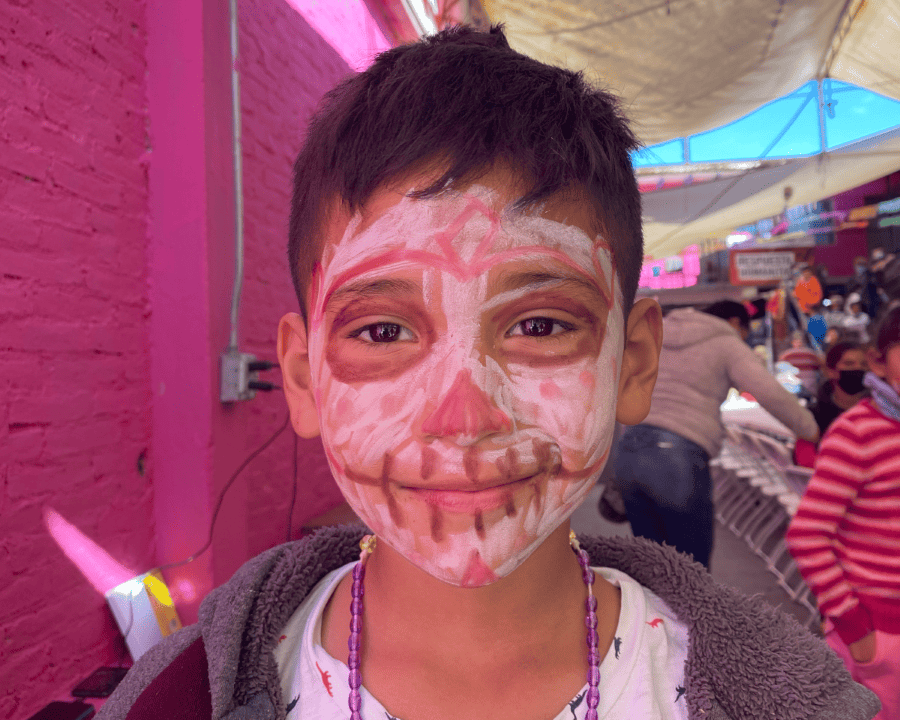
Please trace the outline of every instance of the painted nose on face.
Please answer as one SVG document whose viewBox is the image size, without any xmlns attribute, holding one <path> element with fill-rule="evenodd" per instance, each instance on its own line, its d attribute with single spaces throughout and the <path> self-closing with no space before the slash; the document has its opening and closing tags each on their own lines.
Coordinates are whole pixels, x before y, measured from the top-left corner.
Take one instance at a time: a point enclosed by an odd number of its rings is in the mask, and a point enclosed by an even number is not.
<svg viewBox="0 0 900 720">
<path fill-rule="evenodd" d="M 490 435 L 511 432 L 512 424 L 508 416 L 493 403 L 484 391 L 472 381 L 470 370 L 464 369 L 459 372 L 450 389 L 437 408 L 424 422 L 422 429 L 425 436 L 463 438 L 474 441 Z"/>
</svg>

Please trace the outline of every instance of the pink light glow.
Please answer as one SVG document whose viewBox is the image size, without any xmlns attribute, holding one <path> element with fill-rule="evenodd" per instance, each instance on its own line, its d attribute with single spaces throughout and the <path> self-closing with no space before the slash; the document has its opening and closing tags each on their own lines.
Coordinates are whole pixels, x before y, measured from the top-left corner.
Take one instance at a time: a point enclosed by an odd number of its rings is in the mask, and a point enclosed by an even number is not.
<svg viewBox="0 0 900 720">
<path fill-rule="evenodd" d="M 695 244 L 687 247 L 679 254 L 682 260 L 682 269 L 672 272 L 667 272 L 665 268 L 666 263 L 665 259 L 647 261 L 643 264 L 639 280 L 639 287 L 654 289 L 668 289 L 690 287 L 697 284 L 700 273 L 700 255 L 699 246 Z"/>
<path fill-rule="evenodd" d="M 176 600 L 189 603 L 195 600 L 198 595 L 197 589 L 194 583 L 185 578 L 177 581 L 172 591 L 172 593 Z"/>
<path fill-rule="evenodd" d="M 95 590 L 102 594 L 136 576 L 136 572 L 124 566 L 114 559 L 102 548 L 53 509 L 48 507 L 43 512 L 44 522 L 51 535 L 66 555 L 78 568 Z"/>
<path fill-rule="evenodd" d="M 700 275 L 700 252 L 699 245 L 694 244 L 684 249 L 681 253 L 684 261 L 683 272 L 687 275 L 696 277 Z"/>
<path fill-rule="evenodd" d="M 372 62 L 375 55 L 391 47 L 362 0 L 288 0 L 289 4 L 337 51 L 354 71 L 364 71 Z"/>
</svg>

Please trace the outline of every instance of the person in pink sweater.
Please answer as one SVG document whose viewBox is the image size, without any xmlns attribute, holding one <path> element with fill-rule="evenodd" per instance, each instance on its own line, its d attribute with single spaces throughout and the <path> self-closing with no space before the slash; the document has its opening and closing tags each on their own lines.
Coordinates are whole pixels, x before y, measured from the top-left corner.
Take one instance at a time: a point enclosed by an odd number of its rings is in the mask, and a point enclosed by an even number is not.
<svg viewBox="0 0 900 720">
<path fill-rule="evenodd" d="M 900 305 L 888 311 L 880 325 L 869 359 L 870 370 L 864 381 L 873 394 L 840 416 L 823 437 L 813 476 L 786 535 L 787 544 L 803 576 L 817 598 L 828 643 L 844 661 L 856 681 L 874 690 L 883 704 L 877 720 L 900 720 L 900 553 L 900 389 Z"/>
</svg>

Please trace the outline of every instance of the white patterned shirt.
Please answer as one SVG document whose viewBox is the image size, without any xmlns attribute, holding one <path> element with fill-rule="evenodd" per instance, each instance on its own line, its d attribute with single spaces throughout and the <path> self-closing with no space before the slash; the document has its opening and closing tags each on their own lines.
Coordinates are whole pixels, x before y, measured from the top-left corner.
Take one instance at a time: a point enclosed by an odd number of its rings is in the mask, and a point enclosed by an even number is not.
<svg viewBox="0 0 900 720">
<path fill-rule="evenodd" d="M 597 573 L 621 590 L 621 610 L 614 640 L 600 666 L 598 717 L 610 719 L 628 717 L 650 720 L 688 720 L 684 691 L 684 668 L 688 643 L 687 629 L 658 597 L 622 572 L 606 568 L 593 568 Z M 287 720 L 350 720 L 348 672 L 346 663 L 329 655 L 321 643 L 322 614 L 327 603 L 342 578 L 352 570 L 354 562 L 330 572 L 317 584 L 291 617 L 282 633 L 275 653 L 283 696 L 288 709 Z M 397 720 L 362 686 L 360 692 L 362 701 L 361 716 L 367 720 Z M 584 720 L 587 709 L 586 686 L 551 720 Z"/>
</svg>

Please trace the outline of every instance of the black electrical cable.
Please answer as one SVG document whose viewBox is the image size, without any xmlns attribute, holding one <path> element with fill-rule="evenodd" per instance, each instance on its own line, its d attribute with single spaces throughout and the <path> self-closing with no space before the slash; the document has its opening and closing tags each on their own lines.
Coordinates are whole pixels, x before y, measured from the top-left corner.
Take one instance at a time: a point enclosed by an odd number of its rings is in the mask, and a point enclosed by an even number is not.
<svg viewBox="0 0 900 720">
<path fill-rule="evenodd" d="M 270 445 L 288 426 L 290 422 L 289 412 L 285 421 L 271 437 L 244 460 L 220 492 L 210 524 L 209 536 L 207 541 L 202 548 L 189 557 L 183 560 L 162 565 L 157 568 L 162 570 L 183 565 L 192 562 L 210 547 L 212 540 L 215 523 L 224 498 L 225 494 L 239 475 L 246 467 L 254 459 Z M 132 604 L 128 602 L 129 616 L 126 626 L 122 631 L 123 639 L 123 645 L 119 657 L 119 667 L 124 667 L 125 655 L 128 651 L 127 638 L 133 626 L 134 617 Z M 294 487 L 291 502 L 288 529 L 288 540 L 290 540 L 290 525 L 296 491 L 297 467 L 297 436 L 294 434 L 294 483 Z"/>
<path fill-rule="evenodd" d="M 248 363 L 247 369 L 251 372 L 258 372 L 273 369 L 278 367 L 278 363 L 276 362 L 261 360 L 255 360 Z"/>
<path fill-rule="evenodd" d="M 276 440 L 279 435 L 285 431 L 290 424 L 290 413 L 288 413 L 283 424 L 272 436 L 246 458 L 232 475 L 220 492 L 212 516 L 210 523 L 209 536 L 205 544 L 197 551 L 186 559 L 162 565 L 158 569 L 163 570 L 187 564 L 195 560 L 211 546 L 214 528 L 225 494 L 243 470 L 260 454 Z"/>
</svg>

